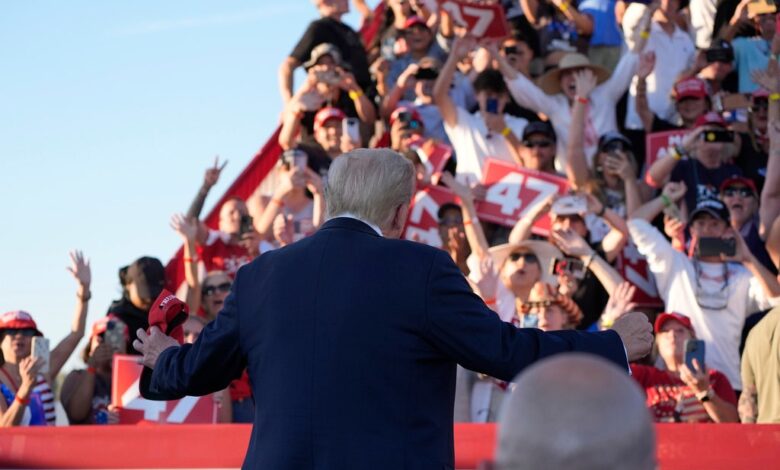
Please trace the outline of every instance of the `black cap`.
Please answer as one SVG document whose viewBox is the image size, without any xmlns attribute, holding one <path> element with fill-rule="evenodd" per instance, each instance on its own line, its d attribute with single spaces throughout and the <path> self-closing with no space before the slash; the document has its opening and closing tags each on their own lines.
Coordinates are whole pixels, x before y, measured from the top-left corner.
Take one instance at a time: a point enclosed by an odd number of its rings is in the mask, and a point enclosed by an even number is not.
<svg viewBox="0 0 780 470">
<path fill-rule="evenodd" d="M 704 213 L 710 214 L 710 215 L 727 223 L 730 223 L 730 214 L 726 205 L 718 199 L 712 198 L 699 199 L 695 208 L 691 213 L 690 220 L 693 221 L 700 215 Z"/>
<path fill-rule="evenodd" d="M 598 149 L 603 152 L 608 145 L 614 142 L 621 142 L 624 148 L 630 150 L 632 149 L 632 143 L 630 139 L 618 132 L 614 131 L 610 131 L 600 136 L 598 143 Z"/>
<path fill-rule="evenodd" d="M 554 141 L 556 141 L 556 135 L 553 127 L 549 121 L 534 121 L 536 122 L 531 122 L 526 125 L 523 131 L 522 136 L 523 141 L 527 140 L 531 135 L 536 134 L 542 134 L 548 137 Z"/>
<path fill-rule="evenodd" d="M 134 282 L 138 293 L 141 298 L 150 302 L 155 300 L 163 289 L 165 282 L 165 273 L 163 265 L 157 258 L 149 257 L 141 257 L 132 263 L 127 269 L 125 278 L 126 282 Z"/>
</svg>

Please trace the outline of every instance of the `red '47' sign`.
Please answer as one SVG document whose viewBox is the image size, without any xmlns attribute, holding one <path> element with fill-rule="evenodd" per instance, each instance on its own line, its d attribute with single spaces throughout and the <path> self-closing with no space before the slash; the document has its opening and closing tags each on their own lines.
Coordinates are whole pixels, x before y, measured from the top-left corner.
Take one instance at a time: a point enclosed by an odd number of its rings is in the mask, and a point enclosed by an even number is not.
<svg viewBox="0 0 780 470">
<path fill-rule="evenodd" d="M 652 133 L 646 135 L 646 168 L 649 168 L 657 160 L 666 156 L 668 147 L 675 144 L 681 144 L 684 136 L 690 131 L 684 128 L 679 130 L 675 130 Z"/>
<path fill-rule="evenodd" d="M 139 386 L 141 373 L 143 366 L 137 362 L 140 356 L 124 355 L 115 355 L 113 364 L 112 387 L 112 404 L 119 408 L 119 424 L 133 424 L 143 420 L 161 423 L 216 424 L 217 408 L 211 395 L 199 397 L 192 397 L 188 396 L 176 401 L 159 401 L 147 400 L 140 396 Z"/>
<path fill-rule="evenodd" d="M 415 241 L 439 248 L 443 245 L 438 229 L 438 210 L 442 204 L 455 202 L 455 196 L 452 192 L 445 188 L 434 186 L 429 186 L 417 191 L 411 202 L 406 226 L 403 238 L 409 240 Z"/>
<path fill-rule="evenodd" d="M 502 6 L 498 3 L 492 4 L 480 4 L 472 3 L 460 0 L 446 0 L 440 3 L 440 9 L 446 11 L 457 25 L 466 27 L 469 33 L 478 38 L 483 38 L 500 39 L 508 36 L 507 24 Z"/>
<path fill-rule="evenodd" d="M 485 200 L 477 202 L 477 212 L 480 218 L 511 227 L 533 207 L 554 193 L 565 194 L 570 186 L 565 178 L 536 171 L 498 160 L 487 159 L 482 182 L 487 188 Z M 539 235 L 546 236 L 550 229 L 549 215 L 545 215 L 534 224 L 533 231 Z"/>
<path fill-rule="evenodd" d="M 633 242 L 629 241 L 625 248 L 621 251 L 616 259 L 615 265 L 621 276 L 637 288 L 632 301 L 643 307 L 663 307 L 664 305 L 658 294 L 653 275 L 645 258 L 638 251 Z"/>
</svg>

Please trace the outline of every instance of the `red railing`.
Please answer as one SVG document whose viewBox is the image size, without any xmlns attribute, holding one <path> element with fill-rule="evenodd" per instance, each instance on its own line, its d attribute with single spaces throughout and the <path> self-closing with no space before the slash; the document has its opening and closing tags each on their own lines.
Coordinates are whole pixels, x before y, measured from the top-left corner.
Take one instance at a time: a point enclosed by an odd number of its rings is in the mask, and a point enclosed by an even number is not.
<svg viewBox="0 0 780 470">
<path fill-rule="evenodd" d="M 250 425 L 141 425 L 137 426 L 76 426 L 53 428 L 33 427 L 0 429 L 0 468 L 105 468 L 128 469 L 154 468 L 237 468 L 241 466 L 249 439 Z M 780 467 L 780 425 L 700 424 L 666 424 L 657 426 L 658 440 L 657 454 L 661 469 L 725 469 L 748 468 L 767 469 Z M 496 427 L 492 425 L 455 424 L 456 469 L 473 469 L 483 460 L 492 458 L 495 445 Z"/>
</svg>

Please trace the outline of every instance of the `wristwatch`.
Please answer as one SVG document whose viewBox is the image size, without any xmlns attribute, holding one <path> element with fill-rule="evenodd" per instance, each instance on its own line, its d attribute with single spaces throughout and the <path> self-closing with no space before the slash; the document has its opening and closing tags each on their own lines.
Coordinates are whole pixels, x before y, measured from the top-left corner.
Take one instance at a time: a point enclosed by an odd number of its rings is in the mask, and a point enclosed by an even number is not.
<svg viewBox="0 0 780 470">
<path fill-rule="evenodd" d="M 713 392 L 712 388 L 708 388 L 708 390 L 702 393 L 697 394 L 696 397 L 700 402 L 705 403 L 711 401 L 711 400 L 713 396 Z"/>
</svg>

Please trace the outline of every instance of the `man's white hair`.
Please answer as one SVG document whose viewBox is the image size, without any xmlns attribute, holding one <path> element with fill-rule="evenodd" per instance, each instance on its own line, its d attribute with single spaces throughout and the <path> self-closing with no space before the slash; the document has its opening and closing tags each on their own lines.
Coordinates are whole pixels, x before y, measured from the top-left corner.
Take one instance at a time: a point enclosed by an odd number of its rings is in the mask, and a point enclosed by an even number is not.
<svg viewBox="0 0 780 470">
<path fill-rule="evenodd" d="M 414 188 L 414 168 L 412 163 L 395 151 L 384 149 L 357 149 L 336 158 L 330 167 L 325 188 L 325 196 L 328 218 L 347 213 L 381 227 L 391 219 L 397 206 L 410 201 Z"/>
<path fill-rule="evenodd" d="M 516 378 L 516 388 L 503 407 L 500 421 L 496 465 L 498 470 L 535 469 L 599 470 L 604 469 L 647 470 L 655 468 L 655 445 L 654 430 L 643 392 L 625 371 L 596 356 L 576 353 L 558 355 L 534 365 Z"/>
</svg>

